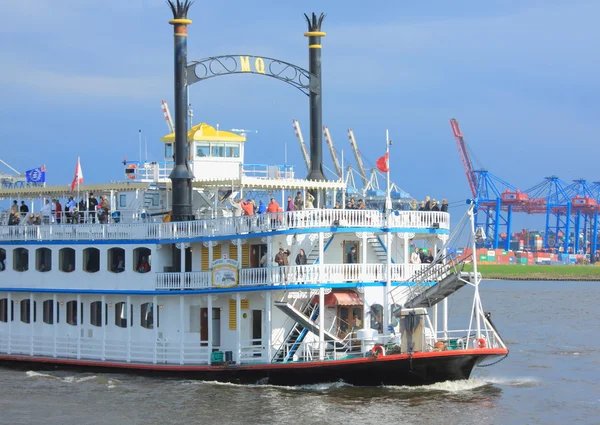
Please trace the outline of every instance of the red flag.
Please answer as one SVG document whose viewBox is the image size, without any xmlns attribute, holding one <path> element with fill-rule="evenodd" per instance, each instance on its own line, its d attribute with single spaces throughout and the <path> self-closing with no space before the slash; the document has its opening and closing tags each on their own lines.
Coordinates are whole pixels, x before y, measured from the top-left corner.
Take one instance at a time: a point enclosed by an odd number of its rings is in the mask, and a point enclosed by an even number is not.
<svg viewBox="0 0 600 425">
<path fill-rule="evenodd" d="M 74 178 L 71 185 L 71 191 L 75 191 L 74 190 L 77 185 L 81 185 L 83 182 L 83 176 L 81 167 L 80 162 L 80 158 L 78 157 L 75 174 Z"/>
<path fill-rule="evenodd" d="M 376 161 L 376 165 L 379 171 L 384 172 L 388 172 L 389 170 L 389 164 L 388 160 L 389 158 L 389 153 L 387 153 L 382 157 L 381 157 Z"/>
</svg>

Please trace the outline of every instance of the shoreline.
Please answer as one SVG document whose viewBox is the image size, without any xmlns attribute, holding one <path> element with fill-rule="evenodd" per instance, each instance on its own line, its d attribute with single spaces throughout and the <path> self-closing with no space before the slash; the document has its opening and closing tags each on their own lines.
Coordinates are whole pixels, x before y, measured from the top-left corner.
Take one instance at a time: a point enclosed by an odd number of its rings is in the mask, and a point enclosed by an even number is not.
<svg viewBox="0 0 600 425">
<path fill-rule="evenodd" d="M 483 280 L 504 280 L 527 281 L 600 281 L 600 268 L 592 265 L 517 265 L 482 264 L 478 266 L 478 270 L 481 274 Z M 472 271 L 472 265 L 467 265 L 463 271 Z"/>
</svg>

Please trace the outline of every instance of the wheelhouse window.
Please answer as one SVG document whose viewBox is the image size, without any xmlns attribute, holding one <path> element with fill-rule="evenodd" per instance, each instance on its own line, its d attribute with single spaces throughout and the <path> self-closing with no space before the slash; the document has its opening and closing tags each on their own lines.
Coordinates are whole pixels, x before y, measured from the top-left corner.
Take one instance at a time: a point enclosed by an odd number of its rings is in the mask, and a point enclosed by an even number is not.
<svg viewBox="0 0 600 425">
<path fill-rule="evenodd" d="M 122 328 L 126 328 L 128 321 L 128 316 L 125 302 L 120 302 L 115 304 L 115 325 Z M 133 303 L 130 306 L 130 316 L 133 317 Z M 132 326 L 132 323 L 129 324 Z"/>
<path fill-rule="evenodd" d="M 96 248 L 86 248 L 83 252 L 83 270 L 89 273 L 95 273 L 99 271 L 100 255 L 100 251 Z"/>
<path fill-rule="evenodd" d="M 154 318 L 156 315 L 156 326 L 159 327 L 159 309 L 154 307 L 154 304 L 150 302 L 141 304 L 141 327 L 148 329 L 154 329 Z"/>
<path fill-rule="evenodd" d="M 75 250 L 71 248 L 63 248 L 59 250 L 59 270 L 63 272 L 69 273 L 75 271 Z"/>
<path fill-rule="evenodd" d="M 67 316 L 66 320 L 69 325 L 75 326 L 83 322 L 83 302 L 79 307 L 80 316 L 80 320 L 78 323 L 78 308 L 76 299 L 71 301 L 67 302 L 66 307 L 67 307 L 66 312 L 66 316 Z"/>
<path fill-rule="evenodd" d="M 28 251 L 26 248 L 17 248 L 13 250 L 13 269 L 19 272 L 23 272 L 28 270 L 28 264 L 29 260 Z"/>
<path fill-rule="evenodd" d="M 30 299 L 25 299 L 20 301 L 20 318 L 21 322 L 26 323 L 30 323 L 31 316 L 31 309 L 30 311 L 31 306 Z M 35 323 L 37 319 L 36 310 L 37 302 L 34 301 L 33 306 L 33 320 Z"/>
<path fill-rule="evenodd" d="M 95 301 L 90 304 L 90 324 L 94 326 L 101 327 L 102 325 L 102 320 L 103 314 L 101 301 Z M 105 325 L 108 325 L 108 304 L 105 303 L 104 308 L 104 317 Z"/>
<path fill-rule="evenodd" d="M 151 250 L 147 248 L 136 248 L 133 253 L 134 255 L 134 271 L 141 273 L 148 273 L 151 269 Z"/>
<path fill-rule="evenodd" d="M 120 273 L 125 271 L 125 250 L 122 248 L 112 248 L 107 251 L 108 270 L 114 273 Z"/>
<path fill-rule="evenodd" d="M 209 157 L 210 155 L 210 144 L 208 143 L 197 143 L 196 148 L 196 156 L 199 157 Z"/>
<path fill-rule="evenodd" d="M 38 248 L 36 251 L 36 270 L 40 272 L 47 272 L 51 270 L 52 266 L 52 251 L 48 248 Z"/>
<path fill-rule="evenodd" d="M 6 250 L 1 248 L 0 249 L 0 272 L 5 270 L 6 268 Z"/>
<path fill-rule="evenodd" d="M 229 158 L 239 158 L 240 156 L 240 147 L 239 143 L 234 145 L 226 145 L 225 148 L 225 156 Z"/>
<path fill-rule="evenodd" d="M 165 143 L 165 158 L 168 159 L 172 159 L 173 157 L 173 144 L 171 143 Z"/>
<path fill-rule="evenodd" d="M 11 301 L 10 304 L 7 298 L 3 298 L 1 299 L 0 300 L 0 322 L 8 322 L 8 310 L 10 306 L 10 321 L 14 321 L 14 305 Z"/>
<path fill-rule="evenodd" d="M 54 324 L 54 304 L 53 300 L 49 299 L 51 300 L 45 300 L 43 303 L 43 322 L 47 324 Z M 57 313 L 59 308 L 57 301 Z"/>
</svg>

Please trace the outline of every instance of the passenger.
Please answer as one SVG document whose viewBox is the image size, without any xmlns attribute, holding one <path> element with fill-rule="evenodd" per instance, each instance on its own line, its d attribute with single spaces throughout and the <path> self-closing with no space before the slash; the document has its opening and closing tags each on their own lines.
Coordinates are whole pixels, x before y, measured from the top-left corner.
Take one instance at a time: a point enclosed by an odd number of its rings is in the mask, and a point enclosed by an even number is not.
<svg viewBox="0 0 600 425">
<path fill-rule="evenodd" d="M 60 224 L 62 222 L 63 210 L 62 206 L 59 200 L 57 198 L 55 201 L 55 217 L 56 223 Z"/>
<path fill-rule="evenodd" d="M 251 200 L 246 200 L 248 201 L 240 201 L 239 205 L 240 205 L 242 210 L 243 210 L 245 216 L 253 216 L 254 214 L 254 207 Z"/>
<path fill-rule="evenodd" d="M 10 209 L 10 212 L 13 213 L 19 213 L 18 204 L 17 200 L 14 200 L 12 205 Z"/>
<path fill-rule="evenodd" d="M 21 201 L 20 211 L 22 219 L 26 217 L 28 212 L 29 212 L 29 208 L 28 207 L 25 203 L 25 201 Z"/>
<path fill-rule="evenodd" d="M 258 210 L 258 214 L 262 214 L 266 213 L 266 205 L 265 205 L 263 200 L 260 200 L 259 203 Z"/>
<path fill-rule="evenodd" d="M 413 211 L 417 211 L 418 209 L 418 205 L 417 201 L 413 199 L 410 204 L 410 210 Z"/>
<path fill-rule="evenodd" d="M 77 204 L 73 198 L 74 197 L 69 197 L 68 201 L 65 207 L 67 223 L 71 223 L 72 222 L 73 212 L 76 208 Z"/>
<path fill-rule="evenodd" d="M 142 256 L 139 264 L 137 268 L 137 271 L 140 273 L 146 273 L 150 271 L 152 269 L 151 268 L 145 256 Z"/>
<path fill-rule="evenodd" d="M 309 191 L 306 195 L 306 209 L 314 209 L 314 205 L 313 203 L 315 198 L 314 197 Z"/>
<path fill-rule="evenodd" d="M 96 219 L 96 211 L 98 204 L 98 200 L 94 197 L 93 193 L 90 192 L 88 202 L 88 210 L 89 216 L 88 218 L 90 222 L 95 223 Z"/>
<path fill-rule="evenodd" d="M 25 221 L 25 225 L 34 225 L 35 223 L 35 218 L 34 213 L 30 213 L 28 217 L 26 223 Z"/>
<path fill-rule="evenodd" d="M 304 206 L 304 203 L 301 191 L 298 191 L 296 196 L 294 200 L 294 209 L 300 211 L 298 210 L 302 210 Z"/>
<path fill-rule="evenodd" d="M 304 249 L 300 249 L 299 252 L 296 257 L 295 261 L 296 265 L 300 266 L 304 266 L 307 265 L 307 257 L 305 253 Z M 300 267 L 299 273 L 299 277 L 303 277 L 304 275 L 304 271 L 302 267 Z"/>
<path fill-rule="evenodd" d="M 431 202 L 431 211 L 440 211 L 439 205 L 435 199 L 434 198 Z"/>
<path fill-rule="evenodd" d="M 241 217 L 243 213 L 243 210 L 241 204 L 241 200 L 232 200 L 230 197 L 229 201 L 232 207 L 233 215 L 235 217 Z"/>
<path fill-rule="evenodd" d="M 286 250 L 282 247 L 280 247 L 279 250 L 274 259 L 276 263 L 280 266 L 280 277 L 281 281 L 287 281 L 287 275 L 286 270 L 282 267 L 285 267 L 289 265 L 288 256 L 290 255 L 290 251 Z"/>
<path fill-rule="evenodd" d="M 352 246 L 350 250 L 347 254 L 346 263 L 349 264 L 357 264 L 357 254 L 356 247 L 354 246 Z"/>
<path fill-rule="evenodd" d="M 295 209 L 295 202 L 293 201 L 291 196 L 288 196 L 287 199 L 287 204 L 286 211 L 294 211 Z"/>
<path fill-rule="evenodd" d="M 354 313 L 353 319 L 353 323 L 354 329 L 356 329 L 357 330 L 362 328 L 362 322 L 356 313 L 355 315 Z"/>
<path fill-rule="evenodd" d="M 52 212 L 52 207 L 50 203 L 50 200 L 46 199 L 45 202 L 44 206 L 40 209 L 39 215 L 41 216 L 41 220 L 43 224 L 48 224 L 50 223 L 50 219 Z"/>
<path fill-rule="evenodd" d="M 425 199 L 424 207 L 424 211 L 431 211 L 431 201 L 429 196 L 426 196 Z"/>
<path fill-rule="evenodd" d="M 338 202 L 336 202 L 334 208 L 335 209 L 341 209 L 340 203 Z"/>
<path fill-rule="evenodd" d="M 275 198 L 271 198 L 266 210 L 269 215 L 271 219 L 271 226 L 274 227 L 278 225 L 279 221 L 279 217 L 280 208 L 279 204 L 275 201 Z"/>
<path fill-rule="evenodd" d="M 444 212 L 448 212 L 448 201 L 446 199 L 442 199 L 442 204 L 440 210 L 440 211 Z"/>
<path fill-rule="evenodd" d="M 411 255 L 411 263 L 416 264 L 421 264 L 419 252 L 419 248 L 415 248 L 415 249 Z"/>
<path fill-rule="evenodd" d="M 42 220 L 40 212 L 36 213 L 33 225 L 40 225 L 42 224 Z"/>
</svg>

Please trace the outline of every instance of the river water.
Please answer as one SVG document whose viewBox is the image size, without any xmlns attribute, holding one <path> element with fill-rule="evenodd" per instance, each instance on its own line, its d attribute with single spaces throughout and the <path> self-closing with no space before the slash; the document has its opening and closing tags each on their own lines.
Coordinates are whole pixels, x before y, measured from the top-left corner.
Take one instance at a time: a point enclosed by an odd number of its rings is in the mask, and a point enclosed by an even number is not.
<svg viewBox="0 0 600 425">
<path fill-rule="evenodd" d="M 0 424 L 266 424 L 284 423 L 313 424 L 525 424 L 599 424 L 600 417 L 600 283 L 574 282 L 535 282 L 483 281 L 481 288 L 484 310 L 493 312 L 492 319 L 511 350 L 509 358 L 491 367 L 476 369 L 471 380 L 416 388 L 398 387 L 362 388 L 336 383 L 305 387 L 244 386 L 203 382 L 146 378 L 129 375 L 23 371 L 0 368 Z M 471 305 L 471 290 L 462 290 L 451 299 L 450 312 L 463 310 Z"/>
</svg>

